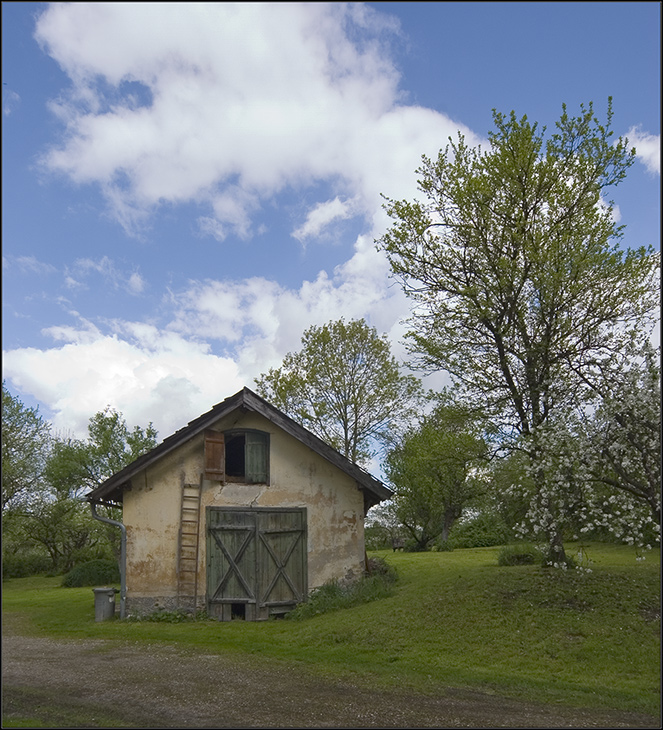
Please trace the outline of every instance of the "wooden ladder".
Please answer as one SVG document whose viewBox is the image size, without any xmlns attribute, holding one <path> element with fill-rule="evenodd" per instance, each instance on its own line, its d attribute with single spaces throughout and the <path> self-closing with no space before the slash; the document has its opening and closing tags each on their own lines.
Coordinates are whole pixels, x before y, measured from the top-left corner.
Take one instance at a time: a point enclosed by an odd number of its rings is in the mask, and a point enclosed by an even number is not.
<svg viewBox="0 0 663 730">
<path fill-rule="evenodd" d="M 199 484 L 182 482 L 181 505 L 181 519 L 178 542 L 177 591 L 178 606 L 183 609 L 191 608 L 194 612 L 197 608 L 198 588 L 198 571 L 199 537 L 202 486 L 202 476 Z"/>
</svg>

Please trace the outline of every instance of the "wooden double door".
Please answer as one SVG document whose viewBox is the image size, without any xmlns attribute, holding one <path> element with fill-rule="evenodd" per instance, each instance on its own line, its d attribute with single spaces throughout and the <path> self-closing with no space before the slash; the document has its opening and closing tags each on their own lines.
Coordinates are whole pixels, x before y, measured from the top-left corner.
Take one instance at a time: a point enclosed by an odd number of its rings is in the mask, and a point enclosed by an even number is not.
<svg viewBox="0 0 663 730">
<path fill-rule="evenodd" d="M 209 614 L 221 620 L 240 618 L 248 620 L 263 620 L 272 615 L 285 613 L 307 598 L 307 544 L 305 508 L 242 508 L 208 507 L 206 512 L 207 526 L 207 601 Z"/>
</svg>

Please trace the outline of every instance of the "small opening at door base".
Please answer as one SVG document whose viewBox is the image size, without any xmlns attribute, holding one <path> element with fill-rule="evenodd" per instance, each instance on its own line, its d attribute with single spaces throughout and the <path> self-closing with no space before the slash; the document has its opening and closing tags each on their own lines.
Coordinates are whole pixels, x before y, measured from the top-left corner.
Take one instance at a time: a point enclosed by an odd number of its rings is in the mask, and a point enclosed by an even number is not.
<svg viewBox="0 0 663 730">
<path fill-rule="evenodd" d="M 246 616 L 246 604 L 240 603 L 232 603 L 231 606 L 231 620 L 235 620 L 237 619 L 241 620 L 245 620 Z"/>
</svg>

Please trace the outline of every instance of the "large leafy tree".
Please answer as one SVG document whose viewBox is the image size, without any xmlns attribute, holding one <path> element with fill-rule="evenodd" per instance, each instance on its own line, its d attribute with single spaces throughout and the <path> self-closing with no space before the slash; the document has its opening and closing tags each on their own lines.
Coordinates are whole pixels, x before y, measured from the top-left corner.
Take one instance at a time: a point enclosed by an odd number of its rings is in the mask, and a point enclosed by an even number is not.
<svg viewBox="0 0 663 730">
<path fill-rule="evenodd" d="M 12 395 L 3 381 L 2 392 L 2 508 L 3 519 L 8 513 L 24 510 L 38 498 L 43 489 L 42 477 L 51 444 L 50 424 L 39 415 L 38 409 L 26 407 L 18 397 Z"/>
<path fill-rule="evenodd" d="M 272 369 L 255 380 L 258 393 L 313 432 L 354 462 L 366 463 L 375 451 L 374 447 L 390 443 L 414 415 L 423 395 L 419 379 L 401 373 L 386 336 L 381 336 L 363 320 L 340 320 L 320 326 L 312 326 L 303 333 L 301 351 L 286 355 L 280 368 Z"/>
<path fill-rule="evenodd" d="M 400 444 L 390 451 L 386 459 L 385 470 L 395 494 L 393 499 L 394 513 L 416 543 L 417 549 L 424 550 L 438 537 L 444 542 L 448 539 L 450 530 L 466 506 L 482 494 L 484 487 L 482 472 L 486 465 L 487 445 L 475 420 L 467 410 L 457 405 L 447 404 L 440 406 L 414 430 L 407 434 Z"/>
<path fill-rule="evenodd" d="M 37 547 L 48 555 L 53 569 L 65 571 L 72 567 L 77 561 L 119 551 L 117 531 L 93 519 L 88 506 L 81 498 L 85 493 L 156 445 L 156 432 L 153 426 L 129 428 L 122 414 L 109 407 L 93 416 L 89 422 L 87 440 L 53 436 L 50 424 L 43 420 L 36 409 L 28 408 L 16 397 L 12 396 L 3 382 L 2 434 L 3 524 L 3 555 L 17 556 Z M 120 516 L 119 510 L 108 510 L 117 520 Z"/>
<path fill-rule="evenodd" d="M 157 433 L 151 423 L 145 428 L 138 426 L 130 429 L 121 413 L 110 407 L 90 418 L 88 426 L 88 438 L 84 440 L 63 438 L 56 441 L 45 469 L 45 477 L 53 490 L 54 500 L 44 505 L 33 515 L 37 528 L 34 533 L 34 538 L 47 548 L 50 554 L 57 557 L 60 564 L 68 565 L 80 550 L 80 545 L 90 546 L 98 541 L 97 536 L 101 531 L 115 555 L 119 555 L 119 535 L 117 529 L 92 519 L 88 506 L 81 499 L 84 494 L 155 446 Z M 101 512 L 117 521 L 122 517 L 118 508 L 102 507 Z M 59 520 L 50 519 L 53 512 L 69 518 L 66 526 Z"/>
<path fill-rule="evenodd" d="M 155 447 L 157 433 L 151 423 L 145 428 L 138 426 L 130 429 L 121 413 L 109 407 L 90 418 L 88 426 L 88 438 L 84 440 L 74 439 L 65 437 L 57 440 L 53 447 L 53 452 L 48 462 L 46 473 L 49 483 L 57 490 L 75 497 L 94 488 L 143 454 Z"/>
<path fill-rule="evenodd" d="M 37 408 L 26 407 L 19 398 L 11 394 L 3 381 L 2 396 L 2 549 L 3 575 L 16 571 L 21 576 L 37 564 L 43 568 L 48 558 L 41 550 L 35 550 L 31 531 L 27 523 L 28 516 L 48 498 L 48 489 L 43 477 L 52 442 L 50 424 L 42 418 Z"/>
<path fill-rule="evenodd" d="M 30 544 L 38 546 L 49 555 L 52 569 L 61 572 L 67 572 L 79 562 L 99 558 L 109 558 L 116 554 L 115 538 L 106 531 L 106 526 L 92 518 L 88 505 L 80 500 L 62 493 L 55 493 L 33 506 L 23 523 L 23 528 Z"/>
<path fill-rule="evenodd" d="M 651 249 L 623 250 L 619 244 L 624 231 L 617 225 L 607 191 L 623 180 L 635 157 L 625 139 L 612 140 L 612 105 L 609 99 L 606 124 L 599 122 L 590 103 L 577 117 L 569 115 L 565 107 L 552 135 L 521 117 L 494 112 L 488 149 L 471 148 L 460 135 L 432 160 L 425 157 L 417 173 L 424 202 L 388 200 L 387 209 L 395 223 L 377 244 L 386 252 L 393 272 L 416 303 L 409 339 L 412 352 L 424 368 L 448 370 L 469 402 L 478 402 L 492 414 L 506 436 L 518 440 L 528 453 L 532 478 L 540 489 L 540 508 L 551 549 L 563 557 L 560 525 L 553 505 L 556 475 L 546 470 L 546 440 L 538 431 L 567 408 L 580 406 L 589 390 L 599 388 L 605 371 L 622 350 L 648 335 L 649 318 L 658 310 L 658 258 Z"/>
</svg>

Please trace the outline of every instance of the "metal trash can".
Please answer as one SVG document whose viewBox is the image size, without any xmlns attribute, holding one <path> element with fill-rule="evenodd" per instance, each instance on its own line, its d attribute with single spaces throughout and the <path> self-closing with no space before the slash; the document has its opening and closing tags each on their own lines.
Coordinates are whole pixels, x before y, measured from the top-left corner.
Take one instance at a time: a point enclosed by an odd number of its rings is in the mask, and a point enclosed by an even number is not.
<svg viewBox="0 0 663 730">
<path fill-rule="evenodd" d="M 111 587 L 101 587 L 93 589 L 95 597 L 95 621 L 99 622 L 113 618 L 115 613 L 115 595 L 119 592 L 118 589 Z"/>
</svg>

